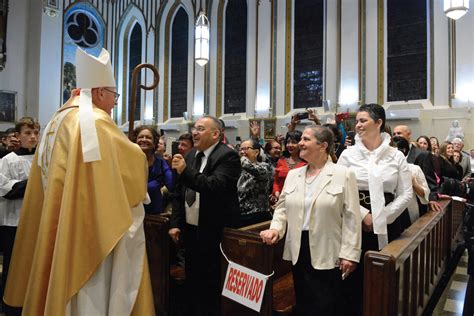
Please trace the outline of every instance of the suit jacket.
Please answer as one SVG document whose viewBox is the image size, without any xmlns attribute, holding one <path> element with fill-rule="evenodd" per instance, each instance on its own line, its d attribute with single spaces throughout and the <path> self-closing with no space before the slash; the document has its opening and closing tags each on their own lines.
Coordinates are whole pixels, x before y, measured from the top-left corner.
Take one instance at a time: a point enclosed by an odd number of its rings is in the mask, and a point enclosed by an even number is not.
<svg viewBox="0 0 474 316">
<path fill-rule="evenodd" d="M 225 145 L 219 142 L 207 159 L 206 165 L 202 173 L 192 168 L 196 154 L 196 148 L 192 149 L 185 157 L 186 163 L 186 167 L 182 173 L 177 179 L 176 193 L 174 197 L 173 207 L 173 211 L 171 216 L 170 227 L 183 229 L 185 222 L 185 192 L 186 188 L 190 188 L 200 193 L 200 197 L 198 231 L 200 238 L 206 238 L 213 242 L 220 241 L 220 237 L 223 227 L 236 227 L 240 216 L 237 192 L 237 181 L 241 172 L 241 165 L 239 155 L 234 151 Z M 216 239 L 217 234 L 219 236 L 217 241 Z"/>
<path fill-rule="evenodd" d="M 324 270 L 331 269 L 337 266 L 336 262 L 341 258 L 358 262 L 361 254 L 361 222 L 358 190 L 354 172 L 345 166 L 336 165 L 329 160 L 319 175 L 321 182 L 316 192 L 312 203 L 309 227 L 309 243 L 312 268 Z M 276 207 L 270 228 L 278 230 L 280 240 L 284 235 L 287 228 L 283 258 L 296 264 L 300 249 L 302 228 L 304 219 L 305 177 L 307 166 L 291 170 L 288 174 L 283 189 Z"/>
<path fill-rule="evenodd" d="M 438 189 L 438 185 L 435 173 L 435 168 L 433 164 L 434 159 L 432 154 L 425 150 L 418 148 L 412 144 L 410 150 L 407 156 L 407 162 L 418 165 L 422 170 L 424 174 L 427 181 L 430 192 L 429 201 L 435 201 L 439 198 L 437 198 Z"/>
<path fill-rule="evenodd" d="M 462 176 L 462 178 L 469 176 L 470 178 L 471 172 L 470 155 L 467 153 L 463 152 L 461 152 L 462 159 L 459 164 L 461 165 L 463 171 Z"/>
</svg>

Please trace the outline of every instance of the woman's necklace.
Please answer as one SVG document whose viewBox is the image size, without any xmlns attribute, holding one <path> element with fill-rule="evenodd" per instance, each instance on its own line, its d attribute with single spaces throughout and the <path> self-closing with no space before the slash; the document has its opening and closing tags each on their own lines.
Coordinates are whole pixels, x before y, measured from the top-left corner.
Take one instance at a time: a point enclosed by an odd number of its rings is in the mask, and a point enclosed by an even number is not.
<svg viewBox="0 0 474 316">
<path fill-rule="evenodd" d="M 307 173 L 306 178 L 305 180 L 306 184 L 310 184 L 313 183 L 318 176 L 319 174 L 310 175 L 308 174 Z"/>
<path fill-rule="evenodd" d="M 323 168 L 316 168 L 312 169 L 308 166 L 306 174 L 306 178 L 305 180 L 307 184 L 311 184 L 317 178 L 320 173 L 322 169 Z"/>
<path fill-rule="evenodd" d="M 295 160 L 291 161 L 291 159 L 290 161 L 291 157 L 287 157 L 289 158 L 286 158 L 286 160 L 289 170 L 294 169 L 295 165 L 299 163 L 299 160 Z"/>
</svg>

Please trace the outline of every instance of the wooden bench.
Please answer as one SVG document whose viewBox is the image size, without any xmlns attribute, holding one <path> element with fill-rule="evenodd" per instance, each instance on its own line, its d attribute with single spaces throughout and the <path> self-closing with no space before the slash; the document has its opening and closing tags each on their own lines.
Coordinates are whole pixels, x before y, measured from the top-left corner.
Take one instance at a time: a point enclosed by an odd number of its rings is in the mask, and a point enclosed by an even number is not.
<svg viewBox="0 0 474 316">
<path fill-rule="evenodd" d="M 225 297 L 221 297 L 221 315 L 288 315 L 294 310 L 295 302 L 295 298 L 291 268 L 291 263 L 282 259 L 284 240 L 283 238 L 278 244 L 271 246 L 265 245 L 261 240 L 259 233 L 269 227 L 270 221 L 238 229 L 225 228 L 222 243 L 222 248 L 228 259 L 232 261 L 264 274 L 269 275 L 274 271 L 274 275 L 268 279 L 262 303 L 261 312 L 258 313 Z M 222 260 L 221 271 L 222 281 L 224 280 L 228 264 L 224 256 Z"/>
<path fill-rule="evenodd" d="M 146 242 L 146 247 L 150 272 L 156 315 L 169 315 L 169 282 L 170 270 L 169 259 L 170 245 L 168 233 L 169 229 L 169 218 L 158 215 L 145 214 L 144 227 Z"/>
<path fill-rule="evenodd" d="M 421 315 L 427 304 L 455 249 L 456 240 L 461 228 L 464 204 L 458 201 L 445 200 L 441 202 L 443 212 L 428 212 L 420 218 L 412 225 L 397 239 L 390 243 L 380 251 L 370 251 L 365 254 L 364 284 L 364 316 Z"/>
</svg>

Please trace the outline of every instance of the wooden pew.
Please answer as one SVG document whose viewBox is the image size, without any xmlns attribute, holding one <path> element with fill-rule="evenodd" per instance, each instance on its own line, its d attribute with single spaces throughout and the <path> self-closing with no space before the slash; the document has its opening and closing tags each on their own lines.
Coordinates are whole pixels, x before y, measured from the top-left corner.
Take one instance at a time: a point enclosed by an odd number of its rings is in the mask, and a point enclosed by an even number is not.
<svg viewBox="0 0 474 316">
<path fill-rule="evenodd" d="M 144 226 L 146 242 L 146 247 L 149 265 L 152 286 L 156 315 L 169 315 L 169 291 L 170 281 L 169 283 L 170 268 L 169 259 L 170 245 L 168 233 L 169 227 L 169 218 L 159 215 L 145 214 Z"/>
<path fill-rule="evenodd" d="M 268 279 L 262 303 L 261 312 L 258 313 L 231 300 L 225 297 L 221 296 L 221 315 L 270 315 L 274 314 L 287 315 L 291 313 L 294 309 L 295 301 L 293 282 L 291 271 L 291 263 L 282 259 L 284 240 L 283 238 L 278 244 L 271 246 L 265 245 L 261 240 L 259 233 L 269 227 L 270 221 L 257 224 L 238 229 L 225 228 L 222 243 L 223 250 L 228 259 L 234 262 L 242 265 L 266 275 L 271 274 L 274 270 L 274 275 Z M 225 258 L 222 258 L 221 273 L 223 283 L 228 264 Z"/>
<path fill-rule="evenodd" d="M 421 315 L 429 300 L 438 282 L 444 271 L 454 249 L 456 237 L 461 227 L 464 207 L 463 202 L 444 200 L 440 202 L 443 208 L 443 212 L 428 212 L 407 229 L 400 237 L 390 243 L 380 251 L 368 251 L 365 256 L 364 285 L 364 316 Z"/>
</svg>

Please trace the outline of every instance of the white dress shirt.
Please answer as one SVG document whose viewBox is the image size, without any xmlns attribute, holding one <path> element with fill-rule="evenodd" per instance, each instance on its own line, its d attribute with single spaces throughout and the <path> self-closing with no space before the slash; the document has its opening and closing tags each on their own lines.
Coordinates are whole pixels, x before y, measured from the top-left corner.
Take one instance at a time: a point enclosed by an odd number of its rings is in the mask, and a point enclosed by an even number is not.
<svg viewBox="0 0 474 316">
<path fill-rule="evenodd" d="M 200 193 L 196 191 L 196 197 L 195 201 L 192 206 L 187 206 L 189 205 L 185 202 L 186 219 L 186 223 L 197 226 L 199 221 L 199 213 L 200 197 Z M 208 158 L 216 146 L 217 146 L 218 142 L 209 147 L 209 148 L 203 151 L 204 155 L 202 158 L 199 172 L 202 173 L 206 166 Z M 196 151 L 196 156 L 198 153 L 198 151 Z"/>
<path fill-rule="evenodd" d="M 406 159 L 402 153 L 395 148 L 389 146 L 391 136 L 383 132 L 382 137 L 383 141 L 381 145 L 373 151 L 369 151 L 361 141 L 358 135 L 355 136 L 356 144 L 343 151 L 338 160 L 338 164 L 349 167 L 355 172 L 359 191 L 369 191 L 372 210 L 371 209 L 374 226 L 374 233 L 378 234 L 379 244 L 380 249 L 388 243 L 386 225 L 394 222 L 406 208 L 413 195 L 411 176 Z M 391 202 L 385 205 L 385 200 L 384 193 L 391 193 L 395 195 L 395 199 Z M 361 206 L 361 220 L 369 213 L 369 210 Z"/>
</svg>

